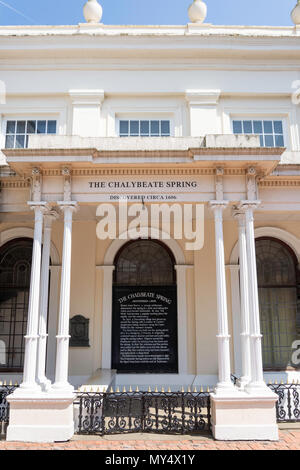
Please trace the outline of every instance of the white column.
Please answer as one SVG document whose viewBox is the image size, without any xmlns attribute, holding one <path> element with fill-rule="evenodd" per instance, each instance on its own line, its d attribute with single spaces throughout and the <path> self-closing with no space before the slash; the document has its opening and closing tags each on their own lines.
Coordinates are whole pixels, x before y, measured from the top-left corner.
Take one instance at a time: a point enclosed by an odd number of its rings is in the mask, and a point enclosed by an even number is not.
<svg viewBox="0 0 300 470">
<path fill-rule="evenodd" d="M 25 337 L 25 352 L 24 365 L 23 380 L 19 390 L 21 394 L 24 390 L 29 393 L 32 391 L 39 391 L 40 389 L 36 382 L 37 345 L 38 337 L 39 300 L 40 294 L 41 257 L 42 243 L 43 219 L 43 214 L 45 210 L 46 203 L 40 202 L 30 202 L 29 204 L 35 213 L 35 221 L 32 259 L 31 276 L 28 313 L 27 333 Z"/>
<path fill-rule="evenodd" d="M 58 204 L 64 212 L 64 225 L 63 248 L 61 280 L 60 302 L 59 313 L 59 322 L 57 340 L 56 368 L 55 375 L 55 382 L 52 387 L 53 391 L 64 392 L 72 392 L 73 388 L 68 381 L 69 346 L 69 327 L 70 305 L 71 271 L 72 230 L 72 221 L 73 213 L 76 209 L 76 202 L 62 202 Z"/>
<path fill-rule="evenodd" d="M 234 391 L 234 386 L 231 380 L 230 347 L 230 338 L 228 324 L 227 297 L 226 286 L 225 259 L 224 250 L 223 227 L 223 211 L 228 204 L 228 201 L 211 201 L 210 206 L 214 212 L 215 226 L 216 261 L 216 277 L 217 299 L 218 323 L 218 336 L 217 334 L 218 345 L 219 382 L 215 390 L 216 394 L 220 394 Z"/>
<path fill-rule="evenodd" d="M 56 217 L 56 213 L 53 211 L 44 215 L 44 237 L 43 241 L 42 264 L 41 273 L 40 296 L 39 330 L 37 361 L 37 383 L 45 390 L 49 389 L 51 382 L 47 379 L 45 374 L 46 362 L 47 339 L 48 303 L 49 281 L 50 252 L 51 242 L 51 236 L 52 222 Z"/>
<path fill-rule="evenodd" d="M 50 378 L 54 382 L 55 372 L 56 346 L 56 336 L 58 329 L 58 322 L 59 300 L 60 277 L 61 271 L 61 266 L 50 265 L 50 295 L 49 302 L 48 325 L 48 334 L 47 355 L 46 376 Z"/>
<path fill-rule="evenodd" d="M 230 272 L 231 288 L 231 305 L 232 311 L 233 331 L 233 335 L 234 361 L 234 374 L 238 377 L 242 377 L 242 364 L 241 341 L 240 335 L 241 333 L 241 309 L 240 292 L 239 269 L 240 269 L 239 264 L 235 264 L 231 265 L 227 265 L 226 268 Z"/>
<path fill-rule="evenodd" d="M 256 253 L 255 246 L 254 219 L 253 210 L 257 208 L 260 203 L 257 201 L 243 201 L 241 204 L 241 208 L 245 210 L 246 222 L 247 254 L 248 265 L 249 287 L 250 311 L 250 333 L 251 355 L 251 382 L 246 386 L 246 390 L 251 393 L 263 393 L 270 392 L 264 381 L 263 372 L 262 349 L 261 341 L 262 339 L 260 324 L 259 302 L 257 276 Z"/>
<path fill-rule="evenodd" d="M 234 215 L 238 219 L 239 237 L 239 252 L 240 274 L 240 291 L 241 313 L 241 342 L 242 364 L 242 376 L 239 381 L 239 384 L 242 388 L 251 381 L 251 363 L 250 340 L 250 323 L 249 300 L 249 290 L 248 269 L 247 252 L 246 227 L 245 214 L 241 211 L 236 211 Z"/>
</svg>

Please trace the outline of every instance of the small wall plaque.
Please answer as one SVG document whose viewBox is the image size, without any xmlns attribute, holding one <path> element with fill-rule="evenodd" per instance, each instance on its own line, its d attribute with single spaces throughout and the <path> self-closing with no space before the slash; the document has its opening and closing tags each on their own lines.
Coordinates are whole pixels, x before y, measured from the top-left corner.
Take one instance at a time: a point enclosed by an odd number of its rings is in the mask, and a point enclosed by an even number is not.
<svg viewBox="0 0 300 470">
<path fill-rule="evenodd" d="M 70 319 L 70 347 L 90 347 L 89 340 L 89 320 L 81 315 L 77 315 Z"/>
</svg>

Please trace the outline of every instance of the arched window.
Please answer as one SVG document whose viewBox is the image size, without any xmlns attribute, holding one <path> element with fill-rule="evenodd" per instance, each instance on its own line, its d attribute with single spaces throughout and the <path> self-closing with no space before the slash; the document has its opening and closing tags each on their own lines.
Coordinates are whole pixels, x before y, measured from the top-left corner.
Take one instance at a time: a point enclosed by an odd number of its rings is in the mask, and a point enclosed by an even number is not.
<svg viewBox="0 0 300 470">
<path fill-rule="evenodd" d="M 129 243 L 123 247 L 117 256 L 115 262 L 115 285 L 134 286 L 169 286 L 176 284 L 176 278 L 174 266 L 175 262 L 173 256 L 166 247 L 159 242 L 154 240 L 136 240 Z"/>
<path fill-rule="evenodd" d="M 0 250 L 0 370 L 5 371 L 22 371 L 24 359 L 24 338 L 27 328 L 27 319 L 29 295 L 31 270 L 32 252 L 32 240 L 28 239 L 19 239 L 6 243 Z"/>
<path fill-rule="evenodd" d="M 295 365 L 292 362 L 292 344 L 297 338 L 297 261 L 295 256 L 289 247 L 279 240 L 270 238 L 260 238 L 256 240 L 256 252 L 259 294 L 261 327 L 263 338 L 262 342 L 264 367 L 266 370 L 271 369 L 283 370 Z"/>
<path fill-rule="evenodd" d="M 147 239 L 131 241 L 121 248 L 115 259 L 115 265 L 113 295 L 112 338 L 112 368 L 123 373 L 178 373 L 178 344 L 177 293 L 175 263 L 174 257 L 167 247 L 158 241 Z"/>
</svg>

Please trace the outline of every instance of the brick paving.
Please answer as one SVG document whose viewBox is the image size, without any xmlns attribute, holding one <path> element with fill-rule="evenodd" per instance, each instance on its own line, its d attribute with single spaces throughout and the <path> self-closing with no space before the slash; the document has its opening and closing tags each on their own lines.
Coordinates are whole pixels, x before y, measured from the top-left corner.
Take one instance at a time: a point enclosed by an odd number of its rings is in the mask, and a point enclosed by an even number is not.
<svg viewBox="0 0 300 470">
<path fill-rule="evenodd" d="M 124 450 L 128 451 L 139 450 L 153 450 L 158 451 L 169 450 L 176 451 L 187 450 L 191 451 L 208 450 L 300 450 L 300 429 L 295 430 L 286 430 L 280 431 L 280 438 L 279 442 L 234 442 L 214 441 L 214 439 L 208 436 L 186 436 L 182 437 L 174 436 L 152 436 L 147 435 L 98 437 L 90 436 L 76 436 L 72 441 L 65 443 L 44 444 L 22 443 L 16 443 L 0 441 L 0 451 L 5 450 Z"/>
</svg>

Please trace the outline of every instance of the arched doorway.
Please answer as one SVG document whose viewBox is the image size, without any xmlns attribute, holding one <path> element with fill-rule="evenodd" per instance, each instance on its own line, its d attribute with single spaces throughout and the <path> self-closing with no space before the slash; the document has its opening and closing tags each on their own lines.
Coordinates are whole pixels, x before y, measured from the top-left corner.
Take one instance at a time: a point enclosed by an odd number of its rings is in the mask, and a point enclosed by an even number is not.
<svg viewBox="0 0 300 470">
<path fill-rule="evenodd" d="M 31 239 L 22 238 L 10 241 L 1 247 L 0 252 L 0 370 L 7 372 L 21 372 L 23 369 L 25 345 L 24 340 L 26 333 L 31 271 L 32 253 L 32 249 L 33 243 Z"/>
<path fill-rule="evenodd" d="M 295 340 L 300 338 L 297 333 L 297 317 L 299 314 L 297 311 L 297 300 L 298 296 L 297 287 L 297 260 L 295 255 L 291 249 L 284 243 L 278 239 L 267 237 L 263 237 L 256 240 L 256 252 L 261 323 L 263 356 L 264 370 L 285 370 L 291 367 L 296 367 L 292 362 L 292 345 Z"/>
<path fill-rule="evenodd" d="M 116 256 L 113 289 L 112 342 L 112 368 L 124 373 L 178 373 L 177 298 L 175 262 L 173 255 L 167 247 L 157 240 L 139 239 L 128 243 L 122 247 Z"/>
</svg>

